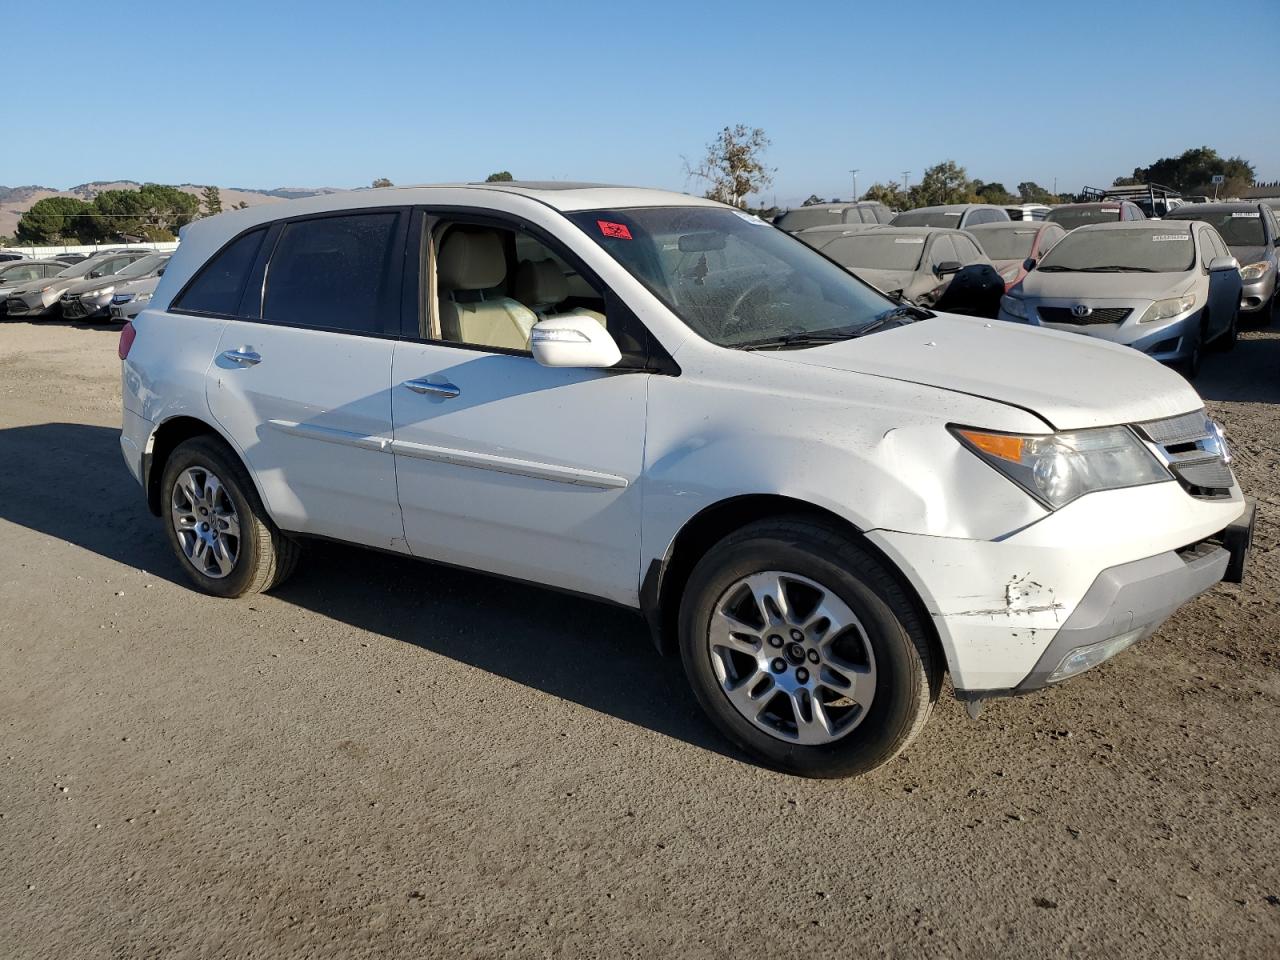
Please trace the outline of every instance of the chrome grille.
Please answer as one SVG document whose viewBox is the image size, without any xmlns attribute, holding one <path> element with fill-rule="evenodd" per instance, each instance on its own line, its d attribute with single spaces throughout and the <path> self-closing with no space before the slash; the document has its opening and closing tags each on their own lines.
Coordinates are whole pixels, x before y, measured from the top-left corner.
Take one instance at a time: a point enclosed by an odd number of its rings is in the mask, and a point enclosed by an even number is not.
<svg viewBox="0 0 1280 960">
<path fill-rule="evenodd" d="M 1037 308 L 1041 320 L 1045 322 L 1079 325 L 1120 324 L 1132 313 L 1132 308 L 1093 308 L 1088 315 L 1081 317 L 1073 315 L 1072 308 L 1064 307 L 1042 306 Z"/>
<path fill-rule="evenodd" d="M 1158 454 L 1175 477 L 1190 494 L 1203 499 L 1211 499 L 1227 496 L 1234 482 L 1228 460 L 1224 458 L 1225 447 L 1213 423 L 1204 410 L 1134 425 L 1140 434 L 1156 446 Z"/>
</svg>

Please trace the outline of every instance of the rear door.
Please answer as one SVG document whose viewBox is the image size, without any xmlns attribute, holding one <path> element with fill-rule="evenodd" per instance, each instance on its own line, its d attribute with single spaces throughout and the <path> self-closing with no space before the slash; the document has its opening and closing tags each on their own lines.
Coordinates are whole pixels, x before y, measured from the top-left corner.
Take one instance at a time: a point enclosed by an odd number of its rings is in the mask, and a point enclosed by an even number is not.
<svg viewBox="0 0 1280 960">
<path fill-rule="evenodd" d="M 244 294 L 241 316 L 227 320 L 207 382 L 208 401 L 213 414 L 258 478 L 274 520 L 288 530 L 401 551 L 405 550 L 391 449 L 391 364 L 398 323 L 406 210 L 382 208 L 329 214 L 275 224 L 266 236 Z"/>
</svg>

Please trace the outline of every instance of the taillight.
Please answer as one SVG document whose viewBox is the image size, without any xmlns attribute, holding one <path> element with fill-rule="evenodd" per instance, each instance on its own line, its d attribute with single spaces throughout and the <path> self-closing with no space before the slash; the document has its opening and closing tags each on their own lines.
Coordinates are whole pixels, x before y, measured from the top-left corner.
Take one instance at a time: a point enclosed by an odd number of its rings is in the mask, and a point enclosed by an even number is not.
<svg viewBox="0 0 1280 960">
<path fill-rule="evenodd" d="M 121 331 L 118 347 L 118 355 L 121 360 L 126 359 L 135 340 L 137 331 L 131 321 L 125 323 Z"/>
</svg>

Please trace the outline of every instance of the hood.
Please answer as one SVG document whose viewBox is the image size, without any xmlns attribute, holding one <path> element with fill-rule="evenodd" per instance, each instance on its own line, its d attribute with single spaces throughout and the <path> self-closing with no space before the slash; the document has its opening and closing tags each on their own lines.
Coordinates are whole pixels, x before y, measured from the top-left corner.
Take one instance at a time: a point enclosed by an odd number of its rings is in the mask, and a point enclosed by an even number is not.
<svg viewBox="0 0 1280 960">
<path fill-rule="evenodd" d="M 91 279 L 77 278 L 63 289 L 69 295 L 79 295 L 87 293 L 93 290 L 109 286 L 119 286 L 119 280 L 111 275 Z"/>
<path fill-rule="evenodd" d="M 1045 272 L 1037 270 L 1030 272 L 1022 281 L 1019 288 L 1023 296 L 1035 298 L 1078 298 L 1090 300 L 1118 299 L 1123 300 L 1142 299 L 1154 301 L 1180 295 L 1191 288 L 1200 274 L 1198 270 L 1174 273 L 1113 273 Z"/>
<path fill-rule="evenodd" d="M 12 295 L 23 296 L 40 292 L 47 286 L 52 286 L 54 292 L 60 292 L 82 281 L 82 277 L 56 279 L 48 278 L 40 280 L 24 282 L 20 287 L 15 288 Z"/>
<path fill-rule="evenodd" d="M 1268 249 L 1266 245 L 1255 246 L 1235 245 L 1228 248 L 1230 252 L 1238 261 L 1241 267 L 1266 260 Z"/>
<path fill-rule="evenodd" d="M 761 352 L 782 362 L 849 371 L 940 388 L 997 401 L 1034 412 L 1055 429 L 1073 429 L 1144 421 L 1190 412 L 1204 407 L 1201 398 L 1180 375 L 1135 350 L 1093 338 L 1026 326 L 938 313 L 932 319 L 830 345 L 807 349 Z"/>
</svg>

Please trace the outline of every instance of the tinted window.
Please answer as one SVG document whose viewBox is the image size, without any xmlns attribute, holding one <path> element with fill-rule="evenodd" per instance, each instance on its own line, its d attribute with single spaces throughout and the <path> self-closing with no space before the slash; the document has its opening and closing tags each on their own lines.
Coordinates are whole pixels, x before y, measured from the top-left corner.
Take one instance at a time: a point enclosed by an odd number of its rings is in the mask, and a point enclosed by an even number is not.
<svg viewBox="0 0 1280 960">
<path fill-rule="evenodd" d="M 240 237 L 227 246 L 207 264 L 179 297 L 173 309 L 234 316 L 237 312 L 245 282 L 257 256 L 265 231 L 260 229 Z"/>
<path fill-rule="evenodd" d="M 935 237 L 930 250 L 930 263 L 935 267 L 944 262 L 957 260 L 958 256 L 950 237 L 946 235 L 940 235 Z"/>
<path fill-rule="evenodd" d="M 271 322 L 358 333 L 381 333 L 386 327 L 384 320 L 391 301 L 389 286 L 396 212 L 331 217 L 287 224 L 272 254 L 267 276 L 262 318 Z"/>
</svg>

